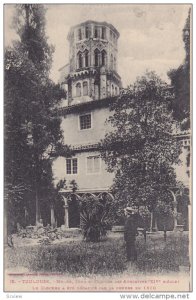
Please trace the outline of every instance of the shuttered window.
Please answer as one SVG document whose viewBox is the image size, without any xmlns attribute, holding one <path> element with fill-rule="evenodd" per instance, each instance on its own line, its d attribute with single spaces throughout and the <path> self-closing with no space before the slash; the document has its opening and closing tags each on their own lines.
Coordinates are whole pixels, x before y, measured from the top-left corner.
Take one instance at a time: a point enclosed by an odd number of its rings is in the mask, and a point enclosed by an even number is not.
<svg viewBox="0 0 196 300">
<path fill-rule="evenodd" d="M 88 157 L 87 158 L 87 172 L 88 174 L 95 173 L 99 173 L 100 171 L 100 157 L 98 156 L 90 156 Z"/>
</svg>

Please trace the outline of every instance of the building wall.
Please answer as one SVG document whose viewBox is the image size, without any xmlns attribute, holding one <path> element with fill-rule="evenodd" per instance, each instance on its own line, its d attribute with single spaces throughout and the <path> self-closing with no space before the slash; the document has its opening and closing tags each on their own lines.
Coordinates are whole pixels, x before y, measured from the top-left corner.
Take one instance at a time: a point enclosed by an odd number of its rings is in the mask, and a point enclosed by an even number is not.
<svg viewBox="0 0 196 300">
<path fill-rule="evenodd" d="M 52 168 L 53 168 L 53 173 L 55 186 L 61 179 L 66 179 L 67 185 L 69 190 L 69 185 L 70 181 L 75 180 L 78 185 L 79 190 L 82 191 L 92 191 L 108 190 L 108 189 L 112 184 L 114 174 L 106 172 L 106 166 L 103 160 L 101 158 L 100 161 L 100 171 L 101 172 L 92 174 L 87 173 L 87 157 L 97 155 L 100 153 L 94 151 L 92 152 L 85 152 L 79 153 L 73 156 L 73 158 L 77 158 L 78 162 L 78 173 L 76 174 L 66 174 L 66 158 L 62 157 L 58 157 L 58 158 L 54 160 Z"/>
<path fill-rule="evenodd" d="M 64 143 L 75 147 L 82 146 L 99 143 L 102 138 L 104 138 L 106 133 L 112 130 L 111 124 L 106 124 L 106 119 L 108 119 L 111 114 L 108 107 L 104 107 L 95 109 L 86 111 L 68 114 L 64 117 L 62 117 L 61 127 L 63 132 L 64 138 Z M 98 188 L 103 189 L 111 186 L 112 182 L 113 174 L 106 173 L 104 161 L 102 161 L 101 173 L 92 175 L 86 175 L 86 169 L 85 160 L 89 153 L 90 152 L 83 152 L 78 154 L 74 157 L 78 157 L 78 167 L 79 173 L 76 175 L 69 175 L 67 176 L 69 180 L 75 179 L 81 189 L 89 189 Z M 181 161 L 179 165 L 175 165 L 177 180 L 181 182 L 186 186 L 189 186 L 190 180 L 190 168 L 187 164 L 187 158 L 190 151 L 190 138 L 182 138 L 182 152 L 179 158 Z M 65 168 L 66 170 L 65 158 L 61 157 L 55 161 L 54 166 L 54 174 L 56 183 L 59 179 L 64 179 L 66 175 Z M 91 113 L 91 120 L 92 128 L 80 130 L 79 116 Z M 98 152 L 94 152 L 95 154 Z"/>
<path fill-rule="evenodd" d="M 86 111 L 81 113 L 69 114 L 62 118 L 61 127 L 63 131 L 64 139 L 65 144 L 72 145 L 72 146 L 77 145 L 83 145 L 91 143 L 93 144 L 98 142 L 105 136 L 106 132 L 113 130 L 109 124 L 106 127 L 105 123 L 106 119 L 112 114 L 109 112 L 109 108 L 98 108 L 100 109 L 95 109 L 91 111 Z M 79 116 L 81 115 L 88 114 L 86 113 L 91 113 L 92 128 L 88 129 L 80 130 L 79 123 Z"/>
<path fill-rule="evenodd" d="M 64 143 L 73 146 L 71 147 L 82 145 L 96 144 L 104 137 L 106 133 L 112 130 L 111 126 L 108 124 L 106 127 L 105 123 L 106 119 L 111 115 L 108 108 L 100 108 L 90 111 L 86 111 L 81 113 L 74 113 L 66 115 L 66 117 L 62 117 L 61 127 L 63 131 L 64 139 Z M 99 173 L 91 174 L 87 174 L 86 166 L 86 160 L 88 156 L 98 155 L 99 153 L 96 151 L 78 153 L 71 158 L 78 158 L 78 174 L 66 174 L 66 158 L 62 157 L 55 159 L 53 163 L 53 167 L 54 183 L 57 184 L 59 180 L 67 178 L 68 182 L 74 179 L 77 183 L 80 190 L 105 190 L 109 188 L 112 184 L 114 174 L 108 173 L 106 170 L 106 166 L 103 160 L 101 160 L 101 167 Z M 88 129 L 80 130 L 79 116 L 87 113 L 91 113 L 91 120 L 92 128 Z"/>
<path fill-rule="evenodd" d="M 190 166 L 188 161 L 190 156 L 190 139 L 191 138 L 187 137 L 182 140 L 182 152 L 179 157 L 180 161 L 180 163 L 179 164 L 175 166 L 177 180 L 181 182 L 186 186 L 189 187 L 190 183 Z"/>
</svg>

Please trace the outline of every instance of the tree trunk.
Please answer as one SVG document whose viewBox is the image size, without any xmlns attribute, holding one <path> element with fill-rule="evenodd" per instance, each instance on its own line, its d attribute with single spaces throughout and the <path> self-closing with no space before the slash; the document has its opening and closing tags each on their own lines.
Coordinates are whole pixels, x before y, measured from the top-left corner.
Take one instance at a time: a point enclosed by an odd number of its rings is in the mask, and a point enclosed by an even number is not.
<svg viewBox="0 0 196 300">
<path fill-rule="evenodd" d="M 36 139 L 35 137 L 33 138 L 34 144 L 34 180 L 35 194 L 36 212 L 36 224 L 37 226 L 40 221 L 41 216 L 40 213 L 40 209 L 39 192 L 40 177 L 39 162 L 39 156 L 37 152 L 36 146 L 37 144 Z M 34 132 L 34 136 L 37 136 L 35 134 Z"/>
</svg>

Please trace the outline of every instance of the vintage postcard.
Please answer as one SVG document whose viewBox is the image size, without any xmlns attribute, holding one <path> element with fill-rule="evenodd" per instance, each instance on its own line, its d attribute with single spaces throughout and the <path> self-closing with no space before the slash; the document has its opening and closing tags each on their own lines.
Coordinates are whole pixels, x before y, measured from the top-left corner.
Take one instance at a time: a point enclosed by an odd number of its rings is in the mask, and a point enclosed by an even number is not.
<svg viewBox="0 0 196 300">
<path fill-rule="evenodd" d="M 191 185 L 192 171 L 191 167 L 192 155 L 191 109 L 192 99 L 192 4 L 4 4 L 4 138 L 5 142 L 4 227 L 4 292 L 183 292 L 192 292 L 192 196 Z"/>
</svg>

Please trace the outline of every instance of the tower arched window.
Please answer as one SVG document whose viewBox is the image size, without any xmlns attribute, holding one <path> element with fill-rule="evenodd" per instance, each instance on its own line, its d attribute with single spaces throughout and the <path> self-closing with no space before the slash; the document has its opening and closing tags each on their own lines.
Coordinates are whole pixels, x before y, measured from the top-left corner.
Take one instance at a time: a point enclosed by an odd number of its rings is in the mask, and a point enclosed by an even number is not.
<svg viewBox="0 0 196 300">
<path fill-rule="evenodd" d="M 82 59 L 82 55 L 80 51 L 77 56 L 78 58 L 78 68 L 82 68 L 83 66 Z"/>
<path fill-rule="evenodd" d="M 102 66 L 106 66 L 106 57 L 107 55 L 105 50 L 104 49 L 101 53 L 102 65 Z"/>
<path fill-rule="evenodd" d="M 116 86 L 115 88 L 115 95 L 119 94 L 118 93 L 118 90 Z"/>
<path fill-rule="evenodd" d="M 116 58 L 114 56 L 114 70 L 116 70 Z"/>
<path fill-rule="evenodd" d="M 76 86 L 76 97 L 80 97 L 81 95 L 81 83 L 77 83 Z"/>
<path fill-rule="evenodd" d="M 85 28 L 85 37 L 88 38 L 90 37 L 90 29 L 87 25 Z"/>
<path fill-rule="evenodd" d="M 95 25 L 94 32 L 94 37 L 97 38 L 99 37 L 99 28 L 96 26 Z"/>
<path fill-rule="evenodd" d="M 110 29 L 110 40 L 112 40 L 112 31 Z"/>
<path fill-rule="evenodd" d="M 88 67 L 89 65 L 89 54 L 88 50 L 85 50 L 84 56 L 85 60 L 85 67 Z"/>
<path fill-rule="evenodd" d="M 95 66 L 99 66 L 99 55 L 100 53 L 98 49 L 97 48 L 94 52 L 94 58 Z"/>
<path fill-rule="evenodd" d="M 110 59 L 110 68 L 113 69 L 113 54 L 111 54 Z"/>
<path fill-rule="evenodd" d="M 81 40 L 82 38 L 82 32 L 80 27 L 78 30 L 78 40 Z"/>
<path fill-rule="evenodd" d="M 89 95 L 88 94 L 88 85 L 87 81 L 84 81 L 83 84 L 83 96 Z"/>
<path fill-rule="evenodd" d="M 106 28 L 104 27 L 102 27 L 102 32 L 101 30 L 102 34 L 101 37 L 103 38 L 101 39 L 106 39 Z"/>
<path fill-rule="evenodd" d="M 114 85 L 112 83 L 112 96 L 114 96 Z"/>
</svg>

